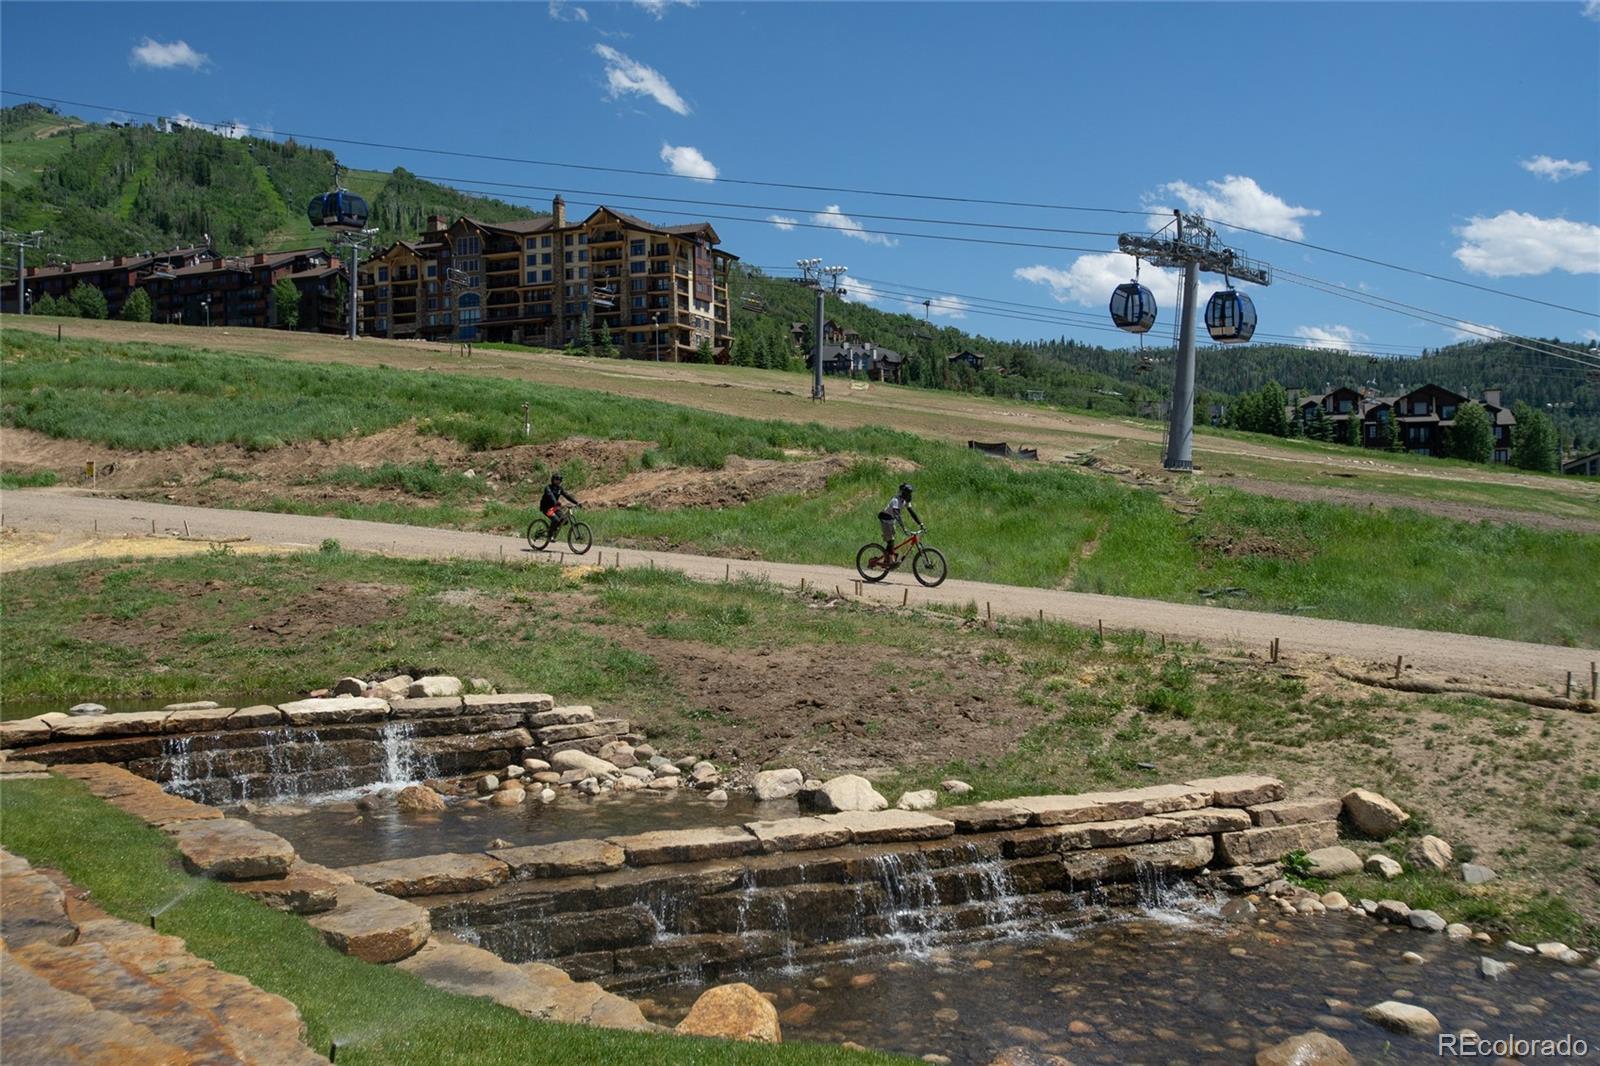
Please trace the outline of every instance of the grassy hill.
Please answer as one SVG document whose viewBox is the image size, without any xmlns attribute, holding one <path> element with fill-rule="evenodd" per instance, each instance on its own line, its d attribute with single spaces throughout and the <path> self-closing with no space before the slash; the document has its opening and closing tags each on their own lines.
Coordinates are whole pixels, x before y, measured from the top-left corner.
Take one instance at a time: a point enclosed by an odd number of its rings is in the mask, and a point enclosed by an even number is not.
<svg viewBox="0 0 1600 1066">
<path fill-rule="evenodd" d="M 207 234 L 218 249 L 232 253 L 318 245 L 326 239 L 308 223 L 303 207 L 310 197 L 332 187 L 336 158 L 327 150 L 255 138 L 231 138 L 204 130 L 183 127 L 164 134 L 153 127 L 88 124 L 34 103 L 0 110 L 0 222 L 8 229 L 47 231 L 46 255 L 81 259 L 202 241 Z M 473 195 L 425 181 L 398 167 L 394 172 L 347 171 L 344 184 L 369 200 L 372 220 L 385 237 L 413 237 L 430 214 L 468 214 L 492 221 L 535 216 L 529 208 Z"/>
</svg>

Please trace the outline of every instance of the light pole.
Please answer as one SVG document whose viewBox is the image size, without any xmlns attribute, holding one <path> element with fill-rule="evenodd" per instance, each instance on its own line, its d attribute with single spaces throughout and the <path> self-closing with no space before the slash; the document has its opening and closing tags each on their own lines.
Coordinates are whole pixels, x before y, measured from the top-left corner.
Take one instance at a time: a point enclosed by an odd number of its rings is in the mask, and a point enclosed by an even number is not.
<svg viewBox="0 0 1600 1066">
<path fill-rule="evenodd" d="M 652 335 L 652 348 L 654 356 L 656 362 L 660 363 L 660 328 L 661 312 L 658 310 L 652 313 L 653 330 Z"/>
<path fill-rule="evenodd" d="M 208 295 L 202 297 L 201 303 L 204 314 L 205 325 L 209 327 L 211 323 L 210 314 L 209 310 L 211 301 L 210 296 Z"/>
</svg>

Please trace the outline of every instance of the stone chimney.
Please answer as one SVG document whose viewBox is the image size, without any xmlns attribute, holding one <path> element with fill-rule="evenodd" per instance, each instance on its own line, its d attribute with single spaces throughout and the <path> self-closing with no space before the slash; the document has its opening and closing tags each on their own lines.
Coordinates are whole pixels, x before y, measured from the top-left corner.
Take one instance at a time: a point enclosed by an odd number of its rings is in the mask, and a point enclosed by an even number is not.
<svg viewBox="0 0 1600 1066">
<path fill-rule="evenodd" d="M 432 233 L 445 231 L 448 227 L 447 219 L 441 215 L 430 215 L 427 221 L 427 226 L 425 232 Z"/>
<path fill-rule="evenodd" d="M 267 257 L 266 253 L 256 253 L 253 261 L 255 265 L 261 265 L 265 264 Z"/>
<path fill-rule="evenodd" d="M 1487 388 L 1483 390 L 1483 402 L 1488 405 L 1496 407 L 1502 407 L 1502 389 L 1498 388 Z"/>
<path fill-rule="evenodd" d="M 553 226 L 558 229 L 563 228 L 566 224 L 565 211 L 565 202 L 562 196 L 558 194 L 552 199 L 552 206 Z"/>
</svg>

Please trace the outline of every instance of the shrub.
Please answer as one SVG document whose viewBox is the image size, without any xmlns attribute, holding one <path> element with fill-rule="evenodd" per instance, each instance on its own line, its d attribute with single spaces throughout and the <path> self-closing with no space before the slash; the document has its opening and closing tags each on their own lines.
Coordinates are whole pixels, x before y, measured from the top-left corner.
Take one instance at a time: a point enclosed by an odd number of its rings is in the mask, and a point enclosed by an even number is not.
<svg viewBox="0 0 1600 1066">
<path fill-rule="evenodd" d="M 151 321 L 153 308 L 151 299 L 146 291 L 141 288 L 136 288 L 126 299 L 121 310 L 121 317 L 124 321 L 146 323 Z"/>
<path fill-rule="evenodd" d="M 76 309 L 79 317 L 90 319 L 106 319 L 108 315 L 108 304 L 102 292 L 84 281 L 73 289 L 69 298 Z"/>
</svg>

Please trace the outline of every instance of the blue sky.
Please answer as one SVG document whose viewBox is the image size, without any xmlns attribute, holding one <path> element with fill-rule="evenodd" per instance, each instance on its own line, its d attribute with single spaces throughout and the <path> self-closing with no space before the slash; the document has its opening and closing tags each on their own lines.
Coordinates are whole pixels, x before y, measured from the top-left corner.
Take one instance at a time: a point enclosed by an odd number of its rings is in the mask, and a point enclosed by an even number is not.
<svg viewBox="0 0 1600 1066">
<path fill-rule="evenodd" d="M 1117 345 L 1129 338 L 1103 329 L 1109 288 L 1127 274 L 1113 238 L 866 220 L 870 214 L 1108 232 L 1148 227 L 1148 217 L 944 202 L 731 184 L 728 178 L 1134 210 L 1184 206 L 1256 228 L 1591 312 L 1577 315 L 1319 253 L 1259 235 L 1223 232 L 1232 244 L 1276 267 L 1472 322 L 1536 336 L 1599 340 L 1600 318 L 1600 0 L 1563 3 L 1281 4 L 567 3 L 559 4 L 3 4 L 3 88 L 148 112 L 403 145 L 636 169 L 663 176 L 614 175 L 331 144 L 347 164 L 467 181 L 521 183 L 541 188 L 490 190 L 544 199 L 560 187 L 574 206 L 601 199 L 666 222 L 715 215 L 796 220 L 822 229 L 713 218 L 727 248 L 752 264 L 782 268 L 811 255 L 849 266 L 855 298 L 922 315 L 925 295 L 937 320 L 998 337 L 1064 336 Z M 1252 289 L 1264 334 L 1381 352 L 1447 345 L 1458 332 L 1320 292 L 1282 276 L 1270 289 Z M 1070 246 L 1076 250 L 959 243 L 865 233 L 880 228 Z M 1014 301 L 1051 322 L 987 316 L 972 298 Z M 650 202 L 641 196 L 730 201 L 750 208 Z M 1165 298 L 1155 335 L 1167 337 L 1175 311 Z M 95 120 L 106 112 L 63 108 Z"/>
</svg>

